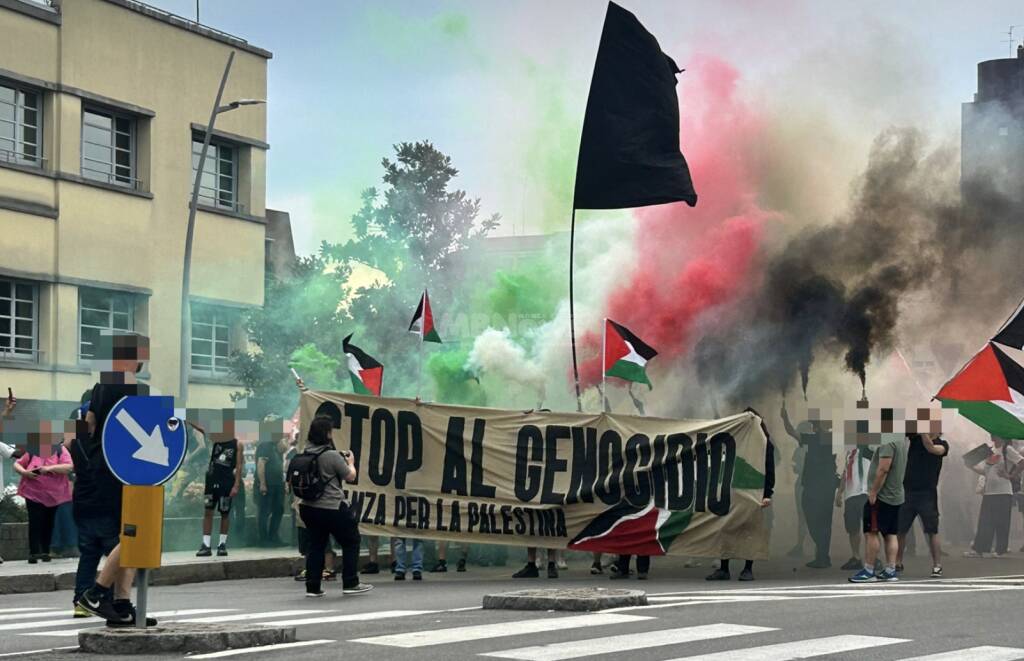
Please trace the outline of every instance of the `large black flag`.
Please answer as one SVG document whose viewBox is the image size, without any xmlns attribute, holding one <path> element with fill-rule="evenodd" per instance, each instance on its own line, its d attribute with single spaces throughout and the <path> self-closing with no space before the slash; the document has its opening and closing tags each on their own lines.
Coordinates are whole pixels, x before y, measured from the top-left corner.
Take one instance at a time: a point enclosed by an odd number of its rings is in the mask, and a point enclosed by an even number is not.
<svg viewBox="0 0 1024 661">
<path fill-rule="evenodd" d="M 630 12 L 610 1 L 599 46 L 583 127 L 576 179 L 574 209 L 628 208 L 682 201 L 694 207 L 697 200 L 687 164 L 679 148 L 679 113 L 675 75 L 681 71 L 672 59 L 662 52 L 657 41 Z"/>
</svg>

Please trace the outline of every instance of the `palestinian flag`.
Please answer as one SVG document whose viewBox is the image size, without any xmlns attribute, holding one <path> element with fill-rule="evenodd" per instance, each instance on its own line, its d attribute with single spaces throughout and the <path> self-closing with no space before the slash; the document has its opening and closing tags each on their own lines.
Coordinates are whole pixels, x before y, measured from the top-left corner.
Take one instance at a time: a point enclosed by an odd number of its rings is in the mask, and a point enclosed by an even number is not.
<svg viewBox="0 0 1024 661">
<path fill-rule="evenodd" d="M 944 408 L 955 408 L 962 415 L 995 436 L 1007 439 L 1024 439 L 1024 367 L 1021 362 L 1024 345 L 1024 314 L 1019 306 L 1014 315 L 1000 330 L 993 339 L 962 368 L 935 396 L 942 402 Z"/>
<path fill-rule="evenodd" d="M 350 343 L 351 334 L 343 339 L 343 350 L 347 360 L 354 391 L 358 394 L 381 396 L 383 372 L 383 365 L 356 346 Z"/>
<path fill-rule="evenodd" d="M 605 319 L 605 330 L 603 371 L 606 376 L 616 377 L 624 380 L 646 384 L 652 387 L 646 373 L 646 365 L 648 361 L 657 355 L 656 351 L 623 326 L 609 319 Z"/>
<path fill-rule="evenodd" d="M 434 324 L 433 316 L 429 300 L 428 292 L 425 289 L 409 327 L 409 331 L 418 334 L 423 341 L 442 343 Z"/>
<path fill-rule="evenodd" d="M 642 509 L 624 502 L 606 510 L 596 517 L 569 543 L 568 548 L 573 550 L 631 555 L 665 555 L 674 540 L 689 524 L 693 514 L 693 510 L 671 511 L 654 507 L 652 502 Z"/>
</svg>

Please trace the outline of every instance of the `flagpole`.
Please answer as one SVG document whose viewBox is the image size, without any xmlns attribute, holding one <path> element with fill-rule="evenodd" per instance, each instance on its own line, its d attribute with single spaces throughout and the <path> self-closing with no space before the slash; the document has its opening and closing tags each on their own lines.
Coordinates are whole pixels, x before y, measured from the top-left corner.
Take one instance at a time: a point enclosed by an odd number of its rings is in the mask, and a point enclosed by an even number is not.
<svg viewBox="0 0 1024 661">
<path fill-rule="evenodd" d="M 608 413 L 609 404 L 606 391 L 606 373 L 607 369 L 606 360 L 606 354 L 607 332 L 608 319 L 606 317 L 603 324 L 602 345 L 601 361 L 602 369 L 602 382 L 601 395 L 603 400 L 602 407 L 605 413 Z"/>
<path fill-rule="evenodd" d="M 573 363 L 574 378 L 577 407 L 577 412 L 582 412 L 579 372 L 576 343 L 574 313 L 574 251 L 575 221 L 576 211 L 574 194 L 570 230 L 569 278 L 569 301 L 571 344 Z"/>
<path fill-rule="evenodd" d="M 419 400 L 421 393 L 422 374 L 423 366 L 424 338 L 422 323 L 421 321 L 419 356 L 419 367 L 417 377 L 416 399 Z"/>
</svg>

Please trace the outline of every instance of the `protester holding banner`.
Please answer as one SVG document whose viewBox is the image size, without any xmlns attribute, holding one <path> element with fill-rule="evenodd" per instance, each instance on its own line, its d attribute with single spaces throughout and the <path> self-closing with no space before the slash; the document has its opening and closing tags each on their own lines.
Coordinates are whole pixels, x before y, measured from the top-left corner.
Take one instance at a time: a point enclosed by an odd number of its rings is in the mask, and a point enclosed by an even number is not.
<svg viewBox="0 0 1024 661">
<path fill-rule="evenodd" d="M 299 510 L 309 537 L 309 546 L 306 556 L 306 597 L 324 597 L 321 587 L 325 548 L 329 537 L 333 537 L 342 550 L 342 578 L 344 594 L 359 594 L 371 590 L 374 586 L 359 583 L 358 558 L 360 550 L 360 535 L 357 521 L 346 502 L 342 482 L 355 482 L 357 475 L 350 452 L 341 453 L 336 450 L 331 434 L 334 423 L 330 417 L 318 416 L 310 423 L 305 450 L 292 459 L 288 466 L 289 483 L 293 492 L 302 500 Z"/>
</svg>

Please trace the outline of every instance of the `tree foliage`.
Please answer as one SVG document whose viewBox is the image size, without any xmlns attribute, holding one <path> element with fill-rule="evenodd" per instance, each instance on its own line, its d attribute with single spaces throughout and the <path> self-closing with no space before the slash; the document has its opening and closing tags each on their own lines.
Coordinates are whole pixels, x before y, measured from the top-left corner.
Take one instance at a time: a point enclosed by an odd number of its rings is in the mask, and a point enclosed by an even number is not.
<svg viewBox="0 0 1024 661">
<path fill-rule="evenodd" d="M 291 279 L 268 281 L 264 308 L 248 313 L 245 323 L 253 349 L 232 358 L 232 371 L 245 385 L 247 395 L 282 414 L 298 398 L 287 368 L 294 366 L 313 388 L 336 388 L 348 381 L 346 364 L 341 353 L 341 338 L 354 332 L 353 342 L 385 364 L 384 393 L 391 395 L 413 395 L 419 366 L 419 345 L 406 330 L 423 288 L 429 289 L 435 310 L 454 305 L 475 242 L 498 226 L 498 214 L 481 219 L 481 200 L 469 197 L 465 191 L 449 189 L 458 172 L 449 158 L 427 141 L 395 144 L 395 159 L 383 158 L 383 188 L 369 188 L 362 193 L 362 206 L 352 219 L 354 238 L 341 244 L 323 244 L 318 255 L 298 259 Z M 360 263 L 383 274 L 371 284 L 353 289 L 348 283 L 354 266 Z"/>
</svg>

